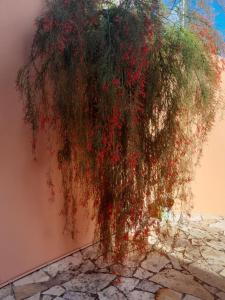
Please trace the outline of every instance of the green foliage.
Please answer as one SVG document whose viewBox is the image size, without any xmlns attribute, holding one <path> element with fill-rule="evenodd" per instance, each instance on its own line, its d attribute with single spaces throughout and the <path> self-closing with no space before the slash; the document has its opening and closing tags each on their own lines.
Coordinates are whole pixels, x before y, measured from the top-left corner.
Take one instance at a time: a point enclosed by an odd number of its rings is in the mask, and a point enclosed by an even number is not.
<svg viewBox="0 0 225 300">
<path fill-rule="evenodd" d="M 56 135 L 58 143 L 52 142 L 52 146 L 56 151 L 61 174 L 64 197 L 64 212 L 66 223 L 66 229 L 74 233 L 74 220 L 77 203 L 94 203 L 96 219 L 96 235 L 101 241 L 105 254 L 112 250 L 117 261 L 123 259 L 129 247 L 135 247 L 141 250 L 147 243 L 147 237 L 151 229 L 159 230 L 162 214 L 167 210 L 171 210 L 175 202 L 180 201 L 182 205 L 190 203 L 189 183 L 191 179 L 193 165 L 198 159 L 204 142 L 214 120 L 216 101 L 214 95 L 218 73 L 217 62 L 205 43 L 196 31 L 178 26 L 170 26 L 162 21 L 159 2 L 139 0 L 133 1 L 123 1 L 118 5 L 101 1 L 87 0 L 55 0 L 48 3 L 47 10 L 37 21 L 37 27 L 28 63 L 19 71 L 17 84 L 25 98 L 25 120 L 31 125 L 34 135 L 34 149 L 37 131 L 44 128 L 48 135 Z"/>
</svg>

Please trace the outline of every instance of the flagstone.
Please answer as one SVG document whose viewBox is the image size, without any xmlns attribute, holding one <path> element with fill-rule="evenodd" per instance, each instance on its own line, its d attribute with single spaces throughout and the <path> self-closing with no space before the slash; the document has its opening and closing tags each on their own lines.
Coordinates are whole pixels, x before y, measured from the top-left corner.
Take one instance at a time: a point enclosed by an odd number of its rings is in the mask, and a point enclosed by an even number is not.
<svg viewBox="0 0 225 300">
<path fill-rule="evenodd" d="M 174 291 L 175 290 L 173 290 L 166 288 L 162 288 L 157 292 L 156 296 L 157 294 L 157 300 L 181 300 L 182 298 L 182 294 Z"/>
<path fill-rule="evenodd" d="M 65 289 L 60 286 L 54 286 L 52 287 L 46 291 L 45 291 L 41 294 L 45 295 L 60 296 L 63 294 L 64 294 L 65 290 Z"/>
<path fill-rule="evenodd" d="M 216 294 L 219 299 L 224 300 L 225 300 L 225 293 L 221 292 L 220 292 Z"/>
<path fill-rule="evenodd" d="M 165 256 L 160 254 L 161 253 L 156 252 L 152 252 L 147 256 L 146 260 L 145 260 L 141 263 L 141 267 L 149 271 L 154 272 L 159 272 L 163 267 L 164 269 L 165 265 L 169 263 L 169 261 Z"/>
<path fill-rule="evenodd" d="M 104 259 L 103 256 L 101 256 L 97 258 L 94 263 L 95 263 L 95 265 L 99 268 L 106 268 L 112 265 L 113 263 L 111 259 L 110 258 Z"/>
<path fill-rule="evenodd" d="M 112 259 L 104 260 L 98 249 L 97 244 L 68 256 L 16 281 L 12 284 L 0 289 L 0 300 L 21 300 L 25 299 L 32 300 L 93 300 L 97 298 L 101 300 L 111 299 L 116 300 L 182 300 L 210 300 L 215 299 L 225 300 L 225 237 L 221 225 L 225 220 L 221 218 L 202 219 L 197 217 L 193 220 L 180 222 L 176 230 L 179 234 L 171 251 L 170 247 L 173 236 L 168 240 L 159 240 L 157 244 L 151 247 L 151 252 L 139 255 L 137 251 L 131 252 L 121 264 L 113 264 Z"/>
<path fill-rule="evenodd" d="M 86 293 L 77 292 L 73 292 L 69 291 L 70 292 L 66 292 L 64 296 L 62 297 L 64 298 L 59 299 L 58 297 L 58 300 L 60 300 L 62 299 L 67 300 L 92 300 L 96 299 L 95 297 Z M 56 300 L 57 300 L 57 298 L 53 299 Z"/>
<path fill-rule="evenodd" d="M 41 300 L 52 300 L 53 298 L 53 296 L 47 295 L 43 295 Z"/>
<path fill-rule="evenodd" d="M 224 252 L 213 249 L 210 247 L 207 246 L 202 249 L 201 253 L 204 258 L 209 261 L 211 260 L 214 263 L 220 265 L 221 263 L 224 267 L 225 265 L 225 254 Z"/>
<path fill-rule="evenodd" d="M 185 300 L 202 300 L 200 298 L 192 296 L 193 295 L 187 295 L 182 299 Z"/>
<path fill-rule="evenodd" d="M 195 262 L 186 267 L 189 272 L 194 276 L 211 286 L 216 287 L 221 290 L 225 292 L 225 280 L 215 272 L 211 271 L 213 270 L 209 268 L 209 266 L 204 265 L 197 262 Z"/>
<path fill-rule="evenodd" d="M 151 278 L 152 281 L 157 283 L 161 285 L 174 290 L 181 293 L 185 293 L 201 298 L 205 300 L 212 300 L 214 299 L 212 295 L 200 284 L 194 280 L 193 276 L 184 274 L 176 270 L 170 269 L 166 269 L 168 270 L 164 270 L 157 274 L 152 277 Z"/>
<path fill-rule="evenodd" d="M 141 268 L 142 267 L 138 267 L 134 274 L 132 275 L 135 277 L 141 279 L 146 279 L 153 275 L 154 274 L 150 272 Z"/>
<path fill-rule="evenodd" d="M 9 295 L 4 298 L 2 299 L 7 300 L 15 300 L 14 296 L 13 295 Z M 36 300 L 36 299 L 35 298 L 35 300 Z"/>
<path fill-rule="evenodd" d="M 225 231 L 225 220 L 221 220 L 217 222 L 209 225 L 209 227 L 219 229 L 222 231 Z"/>
<path fill-rule="evenodd" d="M 149 292 L 156 293 L 161 287 L 160 285 L 156 284 L 155 283 L 150 281 L 146 279 L 145 280 L 141 280 L 137 286 L 136 285 L 136 289 L 138 289 Z"/>
<path fill-rule="evenodd" d="M 66 271 L 72 268 L 77 270 L 83 261 L 83 258 L 80 252 L 78 252 L 73 255 L 71 255 L 56 262 L 42 269 L 46 272 L 51 276 L 54 277 L 59 273 Z"/>
<path fill-rule="evenodd" d="M 123 295 L 123 293 L 119 291 L 116 287 L 112 286 L 109 287 L 104 290 L 100 292 L 98 292 L 98 294 L 99 300 L 124 300 L 128 299 Z"/>
<path fill-rule="evenodd" d="M 25 299 L 27 300 L 39 300 L 41 295 L 39 294 L 41 293 L 38 293 L 28 298 Z"/>
<path fill-rule="evenodd" d="M 28 284 L 36 283 L 40 283 L 48 281 L 50 278 L 44 271 L 40 270 L 38 271 L 33 273 L 18 280 L 13 283 L 14 286 L 19 287 L 17 286 L 22 286 Z"/>
<path fill-rule="evenodd" d="M 136 251 L 132 251 L 125 260 L 123 264 L 128 267 L 136 267 L 145 257 L 145 255 L 143 254 L 141 254 Z"/>
<path fill-rule="evenodd" d="M 10 285 L 8 285 L 0 289 L 0 300 L 2 300 L 6 298 L 7 296 L 11 296 L 12 292 L 12 286 Z"/>
<path fill-rule="evenodd" d="M 212 241 L 207 241 L 206 244 L 210 247 L 216 249 L 214 250 L 223 251 L 225 250 L 225 243 L 221 241 L 215 240 L 210 240 Z"/>
<path fill-rule="evenodd" d="M 126 294 L 133 290 L 134 290 L 134 288 L 138 285 L 139 281 L 138 279 L 134 278 L 119 277 L 119 280 L 114 283 L 114 286 L 115 284 L 117 288 Z"/>
<path fill-rule="evenodd" d="M 141 291 L 135 290 L 131 292 L 127 295 L 128 300 L 155 300 L 155 298 L 154 294 L 147 292 L 145 292 Z"/>
<path fill-rule="evenodd" d="M 21 286 L 14 286 L 13 288 L 16 300 L 21 300 L 30 297 L 34 295 L 42 292 L 46 290 L 47 289 L 45 285 L 42 283 L 34 283 L 30 284 L 26 284 Z"/>
<path fill-rule="evenodd" d="M 86 260 L 81 266 L 79 270 L 81 273 L 86 273 L 86 272 L 95 270 L 95 267 L 94 262 L 93 264 L 90 260 Z"/>
<path fill-rule="evenodd" d="M 98 244 L 94 244 L 94 245 L 88 247 L 82 250 L 81 251 L 82 255 L 84 259 L 97 259 L 100 255 L 99 249 L 99 245 Z"/>
<path fill-rule="evenodd" d="M 133 274 L 135 270 L 135 268 L 133 268 L 125 266 L 119 264 L 115 264 L 110 267 L 110 272 L 116 275 L 118 275 L 128 277 L 132 277 Z"/>
<path fill-rule="evenodd" d="M 64 283 L 63 286 L 68 290 L 73 291 L 86 292 L 95 293 L 102 290 L 103 289 L 111 283 L 116 277 L 115 275 L 109 274 L 97 273 L 93 273 L 91 274 L 81 274 L 76 277 L 68 282 Z"/>
</svg>

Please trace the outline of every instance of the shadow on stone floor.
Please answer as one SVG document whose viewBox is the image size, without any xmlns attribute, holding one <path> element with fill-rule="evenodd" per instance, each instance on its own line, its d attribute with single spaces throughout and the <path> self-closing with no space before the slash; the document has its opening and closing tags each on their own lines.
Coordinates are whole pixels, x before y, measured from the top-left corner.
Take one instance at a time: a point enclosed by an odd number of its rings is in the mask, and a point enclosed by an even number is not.
<svg viewBox="0 0 225 300">
<path fill-rule="evenodd" d="M 132 252 L 123 264 L 114 264 L 109 260 L 105 262 L 97 250 L 97 245 L 88 247 L 16 281 L 0 290 L 0 299 L 13 300 L 27 299 L 32 300 L 63 300 L 88 300 L 94 299 L 105 300 L 109 299 L 116 300 L 149 300 L 153 299 L 160 300 L 225 300 L 225 219 L 221 217 L 205 216 L 198 215 L 193 217 L 190 221 L 179 224 L 179 233 L 171 250 L 170 242 L 154 244 L 146 254 L 142 255 Z"/>
</svg>

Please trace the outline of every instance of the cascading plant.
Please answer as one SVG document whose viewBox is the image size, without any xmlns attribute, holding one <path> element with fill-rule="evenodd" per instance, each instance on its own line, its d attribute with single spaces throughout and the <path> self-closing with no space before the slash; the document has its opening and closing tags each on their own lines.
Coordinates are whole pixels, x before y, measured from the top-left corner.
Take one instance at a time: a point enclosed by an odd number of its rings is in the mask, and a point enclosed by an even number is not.
<svg viewBox="0 0 225 300">
<path fill-rule="evenodd" d="M 74 220 L 78 203 L 85 205 L 92 200 L 96 218 L 96 237 L 100 240 L 104 254 L 112 252 L 117 261 L 123 260 L 130 248 L 134 247 L 141 251 L 147 244 L 147 237 L 152 229 L 160 232 L 160 221 L 164 212 L 170 210 L 177 201 L 190 204 L 189 184 L 192 177 L 193 166 L 202 151 L 202 146 L 213 123 L 216 109 L 215 91 L 219 78 L 220 69 L 215 56 L 217 49 L 210 34 L 203 35 L 200 25 L 182 27 L 178 24 L 171 25 L 165 19 L 159 0 L 144 0 L 122 1 L 118 4 L 102 0 L 50 0 L 42 16 L 37 19 L 35 33 L 28 62 L 18 73 L 17 84 L 25 99 L 25 121 L 32 126 L 34 152 L 38 131 L 43 130 L 50 136 L 55 136 L 57 141 L 50 139 L 51 146 L 57 156 L 58 164 L 61 173 L 64 203 L 65 228 L 74 234 Z"/>
</svg>

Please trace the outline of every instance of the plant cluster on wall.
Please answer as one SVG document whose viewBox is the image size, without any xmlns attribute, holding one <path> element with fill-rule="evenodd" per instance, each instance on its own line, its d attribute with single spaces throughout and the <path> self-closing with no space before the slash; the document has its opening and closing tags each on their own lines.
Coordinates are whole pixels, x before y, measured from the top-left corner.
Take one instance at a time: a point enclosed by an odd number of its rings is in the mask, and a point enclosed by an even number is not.
<svg viewBox="0 0 225 300">
<path fill-rule="evenodd" d="M 194 22 L 185 27 L 167 21 L 159 0 L 124 0 L 117 4 L 109 1 L 97 0 L 53 0 L 47 2 L 47 9 L 36 23 L 36 30 L 28 62 L 19 72 L 17 83 L 25 98 L 25 121 L 31 125 L 33 133 L 33 148 L 35 149 L 37 133 L 40 129 L 57 136 L 57 142 L 52 145 L 57 158 L 62 180 L 66 229 L 74 235 L 74 220 L 78 203 L 86 205 L 89 201 L 93 201 L 96 218 L 96 235 L 100 240 L 105 254 L 112 251 L 116 260 L 123 259 L 131 245 L 141 250 L 145 246 L 150 229 L 160 230 L 159 223 L 164 212 L 170 210 L 176 201 L 189 204 L 190 199 L 189 182 L 191 181 L 193 165 L 198 159 L 208 132 L 213 124 L 216 106 L 215 90 L 220 71 L 216 58 L 217 48 L 212 31 L 198 22 Z"/>
</svg>

